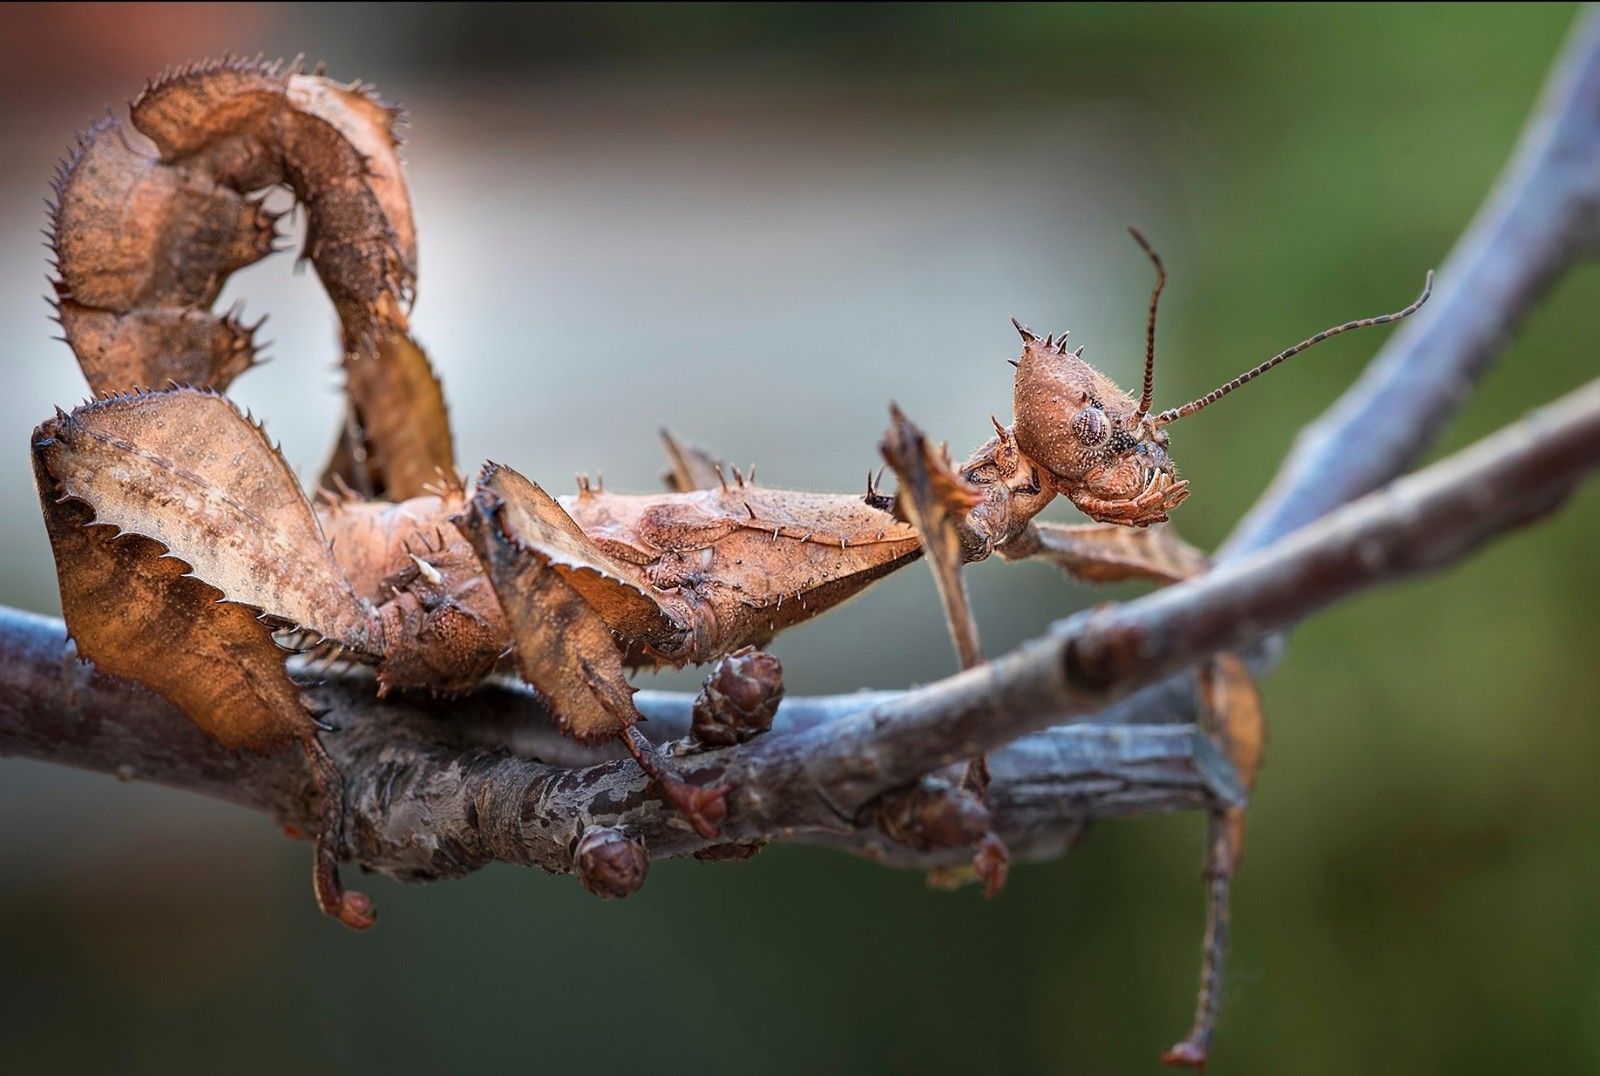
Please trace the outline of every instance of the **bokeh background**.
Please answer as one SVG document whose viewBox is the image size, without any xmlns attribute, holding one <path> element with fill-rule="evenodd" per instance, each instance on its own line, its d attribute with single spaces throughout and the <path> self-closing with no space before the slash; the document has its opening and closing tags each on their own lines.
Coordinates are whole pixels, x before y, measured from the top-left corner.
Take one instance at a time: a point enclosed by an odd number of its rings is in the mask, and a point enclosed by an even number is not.
<svg viewBox="0 0 1600 1076">
<path fill-rule="evenodd" d="M 493 455 L 559 487 L 572 471 L 602 469 L 613 487 L 654 488 L 661 421 L 786 485 L 847 490 L 862 481 L 891 399 L 962 452 L 1008 409 L 1012 313 L 1042 330 L 1067 328 L 1112 375 L 1135 381 L 1150 271 L 1122 228 L 1141 223 L 1169 260 L 1158 402 L 1181 402 L 1322 325 L 1399 306 L 1450 247 L 1501 166 L 1575 10 L 1570 5 L 1321 7 L 818 7 L 785 5 L 693 7 L 99 6 L 0 9 L 0 336 L 7 387 L 0 395 L 0 602 L 54 613 L 55 586 L 22 445 L 32 424 L 85 389 L 46 317 L 40 197 L 70 134 L 167 64 L 229 51 L 325 57 L 334 76 L 370 80 L 411 108 L 410 168 L 423 256 L 416 326 L 446 380 L 464 462 Z M 11 759 L 0 764 L 0 1066 L 11 1072 L 590 1070 L 789 1072 L 1154 1071 L 1156 1053 L 1188 1026 L 1201 924 L 1201 819 L 1188 815 L 1103 826 L 1064 861 L 1022 868 L 993 904 L 824 851 L 775 847 L 744 866 L 657 863 L 643 892 L 619 905 L 592 901 L 571 880 L 504 868 L 425 889 L 368 879 L 383 919 L 369 936 L 351 936 L 314 913 L 306 852 L 257 815 L 180 793 Z M 1600 499 L 1591 491 L 1541 531 L 1515 536 L 1448 574 L 1359 599 L 1307 624 L 1265 691 L 1274 732 L 1236 905 L 1235 954 L 1215 1072 L 1589 1071 L 1600 1065 L 1600 675 L 1594 662 Z M 1213 546 L 1258 494 L 1298 429 L 1345 387 L 1381 341 L 1380 332 L 1340 339 L 1176 432 L 1176 455 L 1195 486 L 1179 528 Z M 287 256 L 238 275 L 225 295 L 272 314 L 275 360 L 236 387 L 306 475 L 314 474 L 339 412 L 331 310 Z M 931 583 L 919 568 L 778 642 L 794 692 L 890 687 L 940 677 L 953 667 Z M 1563 282 L 1451 428 L 1443 448 L 1459 446 L 1594 375 L 1600 274 L 1591 266 Z M 1106 594 L 1076 588 L 1045 567 L 991 564 L 970 573 L 984 636 L 995 653 Z"/>
</svg>

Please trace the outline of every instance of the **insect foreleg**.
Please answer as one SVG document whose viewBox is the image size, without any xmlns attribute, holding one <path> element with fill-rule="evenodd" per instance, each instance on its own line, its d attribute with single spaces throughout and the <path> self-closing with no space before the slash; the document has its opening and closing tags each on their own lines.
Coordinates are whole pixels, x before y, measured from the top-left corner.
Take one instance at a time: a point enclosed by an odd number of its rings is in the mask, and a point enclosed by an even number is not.
<svg viewBox="0 0 1600 1076">
<path fill-rule="evenodd" d="M 982 493 L 956 473 L 945 453 L 935 451 L 920 430 L 895 407 L 891 407 L 891 424 L 880 447 L 886 461 L 897 476 L 900 487 L 898 507 L 920 534 L 925 556 L 933 572 L 958 657 L 963 670 L 983 662 L 980 641 L 961 573 L 964 556 L 961 522 L 983 500 Z M 999 837 L 991 831 L 983 836 L 972 864 L 985 884 L 986 895 L 995 895 L 1004 884 L 1009 858 Z M 971 759 L 962 778 L 962 787 L 984 797 L 990 779 L 986 756 Z"/>
<path fill-rule="evenodd" d="M 1203 553 L 1178 538 L 1169 528 L 1162 526 L 1135 529 L 1115 524 L 1067 525 L 1033 521 L 1012 539 L 996 547 L 996 552 L 1009 561 L 1035 557 L 1053 563 L 1078 580 L 1091 583 L 1111 583 L 1138 580 L 1164 584 L 1180 581 L 1204 571 L 1209 563 Z"/>
</svg>

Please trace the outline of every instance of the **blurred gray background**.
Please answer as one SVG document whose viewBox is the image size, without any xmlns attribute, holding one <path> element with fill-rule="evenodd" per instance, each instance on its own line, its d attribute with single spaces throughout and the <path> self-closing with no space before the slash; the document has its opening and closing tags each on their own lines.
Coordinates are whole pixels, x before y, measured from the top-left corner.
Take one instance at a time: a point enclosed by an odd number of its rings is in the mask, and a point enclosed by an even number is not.
<svg viewBox="0 0 1600 1076">
<path fill-rule="evenodd" d="M 326 58 L 331 76 L 372 81 L 411 110 L 409 169 L 422 249 L 416 328 L 445 380 L 463 463 L 499 458 L 560 491 L 573 471 L 602 470 L 613 488 L 656 488 L 660 422 L 795 488 L 854 489 L 865 478 L 891 398 L 961 454 L 1009 411 L 1013 313 L 1041 331 L 1067 329 L 1114 378 L 1136 382 L 1150 269 L 1122 229 L 1138 222 L 1169 262 L 1157 403 L 1180 403 L 1324 325 L 1401 306 L 1448 249 L 1500 168 L 1574 11 L 1570 5 L 1350 7 L 718 6 L 0 6 L 0 330 L 9 388 L 0 397 L 1 602 L 54 614 L 57 591 L 22 445 L 33 424 L 86 389 L 46 317 L 41 197 L 71 134 L 168 64 L 231 51 Z M 1187 1025 L 1200 935 L 1201 820 L 1187 816 L 1104 826 L 1063 862 L 1021 868 L 995 903 L 822 851 L 778 847 L 741 866 L 657 863 L 643 892 L 620 905 L 594 902 L 571 880 L 506 869 L 423 889 L 367 879 L 383 919 L 369 936 L 352 936 L 315 914 L 306 880 L 309 853 L 258 816 L 197 797 L 19 761 L 0 762 L 0 1065 L 12 1071 L 595 1069 L 731 1072 L 1145 1071 Z M 1476 1071 L 1600 1066 L 1600 869 L 1594 536 L 1600 501 L 1590 492 L 1542 531 L 1514 537 L 1452 573 L 1361 599 L 1307 625 L 1264 692 L 1274 732 L 1236 903 L 1236 950 L 1215 1071 Z M 1194 489 L 1176 524 L 1191 541 L 1213 546 L 1257 495 L 1298 430 L 1348 384 L 1383 336 L 1342 338 L 1175 431 L 1175 455 Z M 315 475 L 340 411 L 332 311 L 287 255 L 237 275 L 223 297 L 269 313 L 274 360 L 235 387 L 306 477 Z M 892 687 L 944 676 L 954 665 L 931 582 L 919 566 L 777 642 L 792 692 Z M 1594 375 L 1598 272 L 1590 266 L 1563 283 L 1450 431 L 1455 448 Z M 993 564 L 969 573 L 987 649 L 998 653 L 1077 607 L 1137 592 L 1079 589 L 1044 567 Z M 642 682 L 690 687 L 690 672 Z"/>
</svg>

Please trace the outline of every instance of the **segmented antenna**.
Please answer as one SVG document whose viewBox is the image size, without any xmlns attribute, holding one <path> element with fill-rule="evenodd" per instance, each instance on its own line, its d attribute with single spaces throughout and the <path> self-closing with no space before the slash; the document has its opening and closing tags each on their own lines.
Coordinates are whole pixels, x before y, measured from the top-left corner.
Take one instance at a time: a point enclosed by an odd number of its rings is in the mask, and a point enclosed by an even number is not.
<svg viewBox="0 0 1600 1076">
<path fill-rule="evenodd" d="M 1155 419 L 1156 426 L 1163 426 L 1197 412 L 1291 357 L 1329 338 L 1353 330 L 1386 324 L 1403 319 L 1415 313 L 1430 298 L 1433 280 L 1433 271 L 1429 270 L 1426 275 L 1424 289 L 1415 301 L 1400 311 L 1345 323 L 1323 331 L 1283 351 L 1266 361 L 1203 396 L 1180 407 L 1163 411 Z"/>
<path fill-rule="evenodd" d="M 1151 294 L 1147 326 L 1147 350 L 1142 391 L 1138 409 L 1134 417 L 1134 425 L 1138 424 L 1149 411 L 1153 403 L 1156 328 L 1158 303 L 1166 282 L 1166 272 L 1162 260 L 1151 244 L 1137 228 L 1130 226 L 1128 232 L 1149 257 L 1157 272 L 1157 279 Z"/>
</svg>

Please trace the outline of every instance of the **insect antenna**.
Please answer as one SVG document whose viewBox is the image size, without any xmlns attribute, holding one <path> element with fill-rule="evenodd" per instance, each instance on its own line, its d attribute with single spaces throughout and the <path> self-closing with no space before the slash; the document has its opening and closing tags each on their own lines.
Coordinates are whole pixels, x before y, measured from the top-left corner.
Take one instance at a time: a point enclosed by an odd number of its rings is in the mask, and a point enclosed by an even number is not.
<svg viewBox="0 0 1600 1076">
<path fill-rule="evenodd" d="M 1140 402 L 1134 418 L 1134 425 L 1138 424 L 1149 411 L 1153 403 L 1155 355 L 1155 344 L 1158 303 L 1167 279 L 1164 265 L 1159 255 L 1143 234 L 1135 227 L 1130 226 L 1128 230 L 1130 234 L 1151 260 L 1157 272 L 1157 279 L 1151 294 L 1147 324 L 1147 349 Z"/>
<path fill-rule="evenodd" d="M 1323 331 L 1294 345 L 1203 396 L 1179 407 L 1163 411 L 1154 419 L 1156 426 L 1163 426 L 1197 412 L 1291 357 L 1329 338 L 1353 330 L 1395 322 L 1414 314 L 1430 298 L 1433 281 L 1433 271 L 1429 270 L 1426 275 L 1424 287 L 1417 299 L 1405 308 L 1396 312 L 1348 322 Z"/>
</svg>

